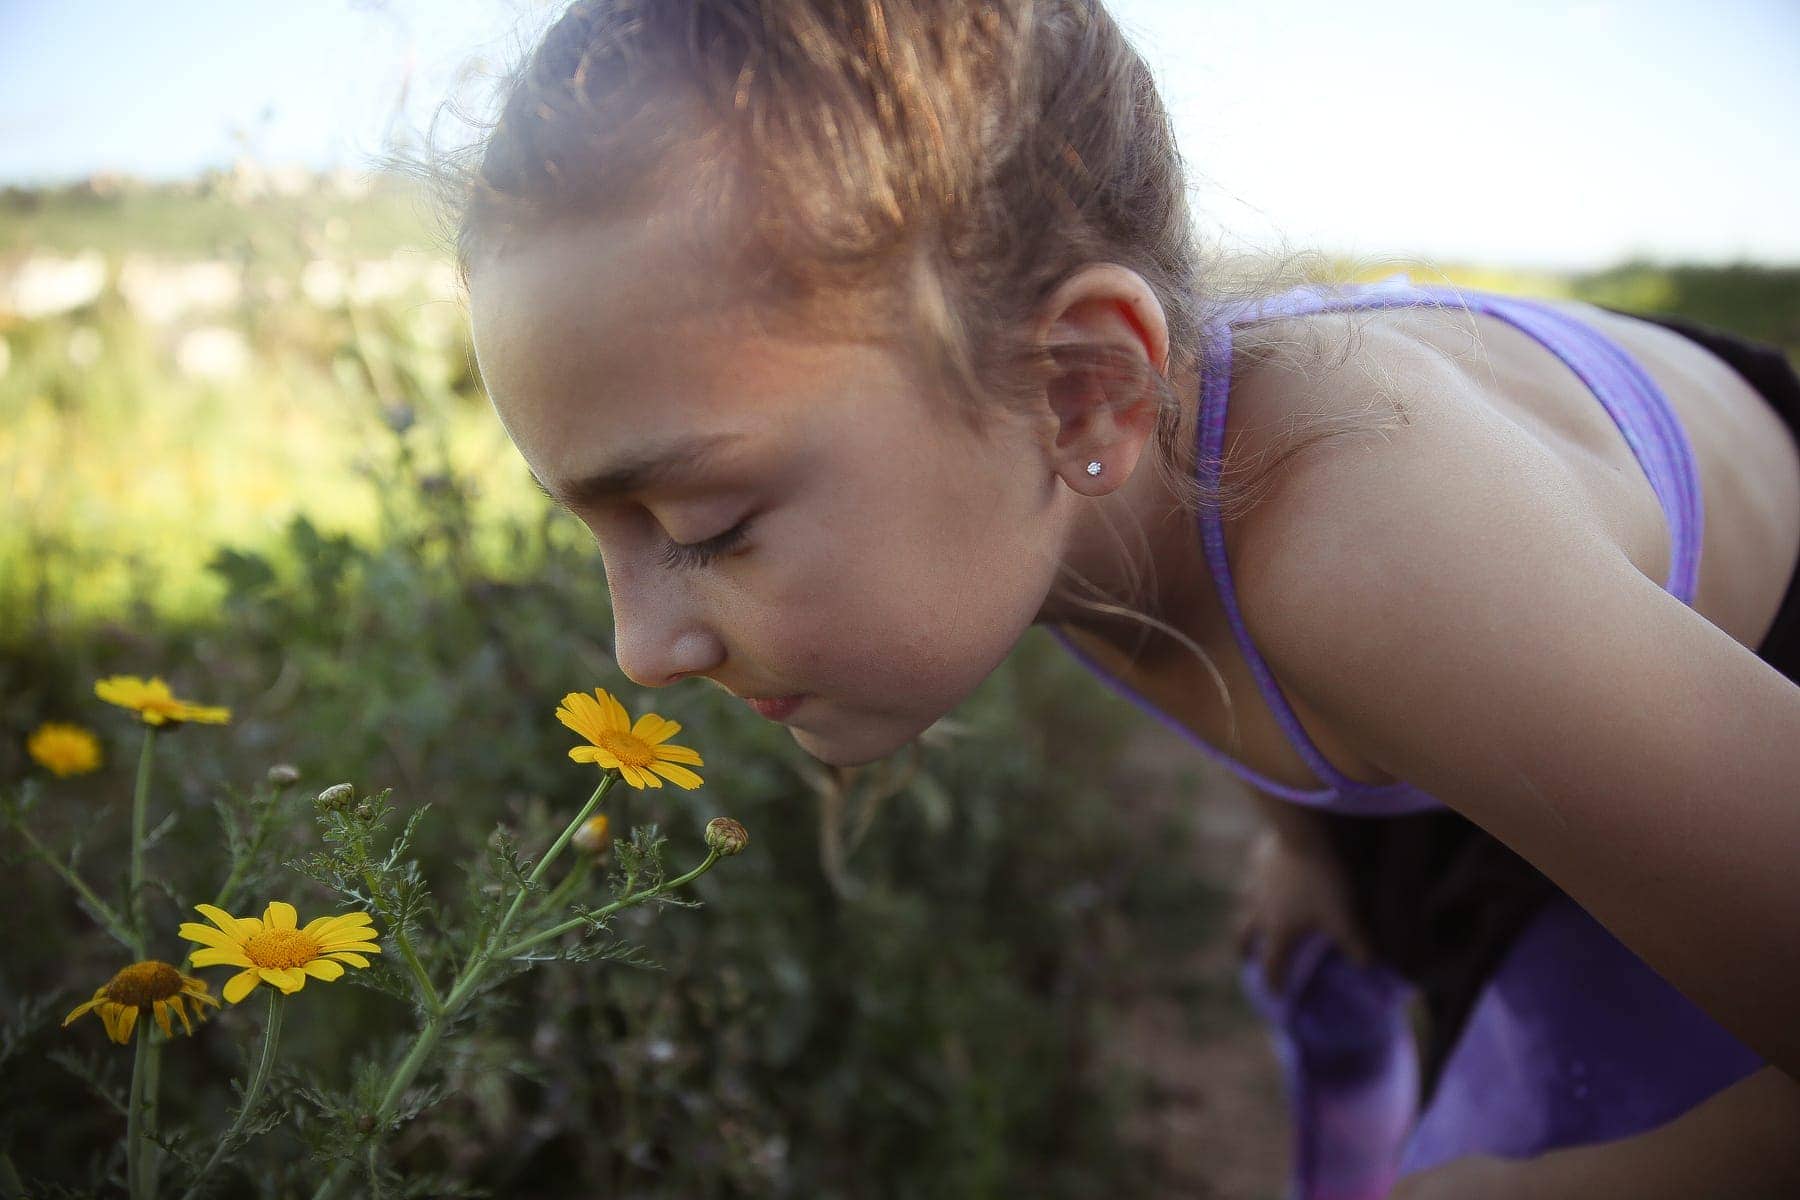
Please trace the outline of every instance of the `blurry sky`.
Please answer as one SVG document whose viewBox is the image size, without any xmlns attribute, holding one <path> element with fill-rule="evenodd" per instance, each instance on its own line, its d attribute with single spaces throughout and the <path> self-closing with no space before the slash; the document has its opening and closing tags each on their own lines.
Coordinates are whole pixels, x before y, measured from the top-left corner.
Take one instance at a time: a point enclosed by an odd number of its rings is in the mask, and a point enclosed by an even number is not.
<svg viewBox="0 0 1800 1200">
<path fill-rule="evenodd" d="M 1429 0 L 1112 0 L 1108 5 L 1152 64 L 1175 117 L 1202 222 L 1247 248 L 1287 242 L 1355 253 L 1406 253 L 1524 267 L 1598 267 L 1634 254 L 1666 260 L 1800 262 L 1800 0 L 1509 0 L 1481 5 Z M 562 7 L 526 0 L 212 0 L 0 0 L 0 182 L 49 182 L 109 169 L 162 178 L 229 161 L 244 145 L 264 161 L 362 167 L 395 125 L 417 127 L 471 67 L 491 75 Z"/>
</svg>

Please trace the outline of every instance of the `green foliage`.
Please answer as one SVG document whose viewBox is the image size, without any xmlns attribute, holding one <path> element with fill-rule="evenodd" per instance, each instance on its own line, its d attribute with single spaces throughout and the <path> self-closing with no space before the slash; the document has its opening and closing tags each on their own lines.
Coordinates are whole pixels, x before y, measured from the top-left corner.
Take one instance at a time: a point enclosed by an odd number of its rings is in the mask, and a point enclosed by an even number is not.
<svg viewBox="0 0 1800 1200">
<path fill-rule="evenodd" d="M 280 1061 L 258 1110 L 280 1116 L 219 1170 L 220 1193 L 301 1196 L 342 1163 L 353 1194 L 887 1197 L 1149 1195 L 1147 1169 L 1120 1133 L 1134 1080 L 1099 1065 L 1119 978 L 1219 934 L 1225 900 L 1196 880 L 1182 825 L 1121 821 L 1118 797 L 1138 782 L 1118 759 L 1137 717 L 1043 639 L 1029 636 L 916 760 L 868 768 L 837 793 L 785 732 L 708 688 L 669 689 L 653 707 L 682 722 L 709 762 L 705 788 L 608 795 L 616 841 L 604 861 L 529 877 L 596 779 L 550 714 L 564 692 L 619 685 L 602 576 L 583 532 L 532 493 L 473 382 L 462 337 L 436 338 L 403 306 L 304 311 L 296 302 L 230 316 L 252 335 L 257 367 L 235 386 L 178 383 L 115 296 L 84 311 L 6 329 L 12 364 L 0 382 L 17 447 L 15 479 L 39 459 L 80 479 L 0 529 L 0 856 L 0 906 L 17 915 L 0 974 L 0 1145 L 35 1196 L 116 1194 L 130 1054 L 85 1022 L 55 1024 L 126 960 L 52 868 L 21 842 L 10 819 L 26 819 L 57 860 L 116 901 L 124 872 L 136 727 L 92 698 L 92 680 L 112 672 L 166 675 L 179 693 L 235 709 L 229 729 L 184 728 L 159 742 L 149 905 L 153 955 L 175 962 L 192 947 L 173 936 L 199 900 L 247 913 L 284 898 L 309 915 L 355 906 L 376 915 L 385 953 L 288 1001 Z M 185 1177 L 230 1124 L 261 1024 L 239 1005 L 162 1048 L 164 1182 Z M 1674 311 L 1795 345 L 1793 274 L 1635 268 L 1571 282 L 1575 294 Z M 568 931 L 494 965 L 443 1030 L 436 1057 L 385 1113 L 381 1101 L 431 1010 L 395 939 L 404 934 L 439 995 L 488 940 L 522 886 L 521 933 L 573 920 Z M 43 719 L 79 720 L 101 731 L 107 764 L 97 775 L 32 786 L 23 737 Z M 203 502 L 132 505 L 134 475 L 216 454 L 249 462 Z M 608 903 L 682 871 L 721 812 L 751 829 L 750 848 L 682 893 L 611 911 Z M 96 208 L 63 228 L 118 229 L 118 245 L 135 245 L 123 210 Z M 369 787 L 340 808 L 299 799 L 343 778 Z M 82 327 L 98 331 L 99 360 L 71 367 L 68 340 Z M 280 502 L 248 501 L 258 476 L 274 477 Z M 0 244 L 52 244 L 40 225 Z M 269 780 L 275 764 L 293 764 L 300 785 Z"/>
<path fill-rule="evenodd" d="M 553 1194 L 562 1179 L 616 1180 L 619 1191 L 690 1195 L 915 1195 L 1131 1191 L 1139 1170 L 1116 1142 L 1122 1084 L 1098 1075 L 1092 1048 L 1112 962 L 1061 896 L 1160 848 L 1155 831 L 1118 829 L 1105 798 L 1125 714 L 1084 694 L 1063 712 L 1043 702 L 1080 676 L 1034 641 L 961 714 L 988 744 L 928 761 L 907 787 L 875 804 L 856 786 L 841 800 L 842 829 L 867 829 L 853 846 L 832 849 L 807 760 L 780 730 L 717 694 L 669 692 L 656 709 L 684 722 L 718 768 L 702 790 L 618 795 L 609 859 L 560 904 L 579 926 L 492 970 L 445 1033 L 439 1057 L 379 1128 L 368 1120 L 425 1010 L 392 937 L 372 966 L 293 997 L 266 1103 L 287 1116 L 218 1171 L 228 1188 L 275 1196 L 283 1180 L 314 1186 L 325 1162 L 346 1161 L 362 1194 L 435 1176 L 469 1192 Z M 579 532 L 543 511 L 507 531 L 517 557 L 504 575 L 479 565 L 462 476 L 427 490 L 418 475 L 434 471 L 423 421 L 387 435 L 389 484 L 380 541 L 333 536 L 306 519 L 290 520 L 280 546 L 216 554 L 223 598 L 209 621 L 146 623 L 129 634 L 50 622 L 7 649 L 0 672 L 34 681 L 13 710 L 18 731 L 52 715 L 96 724 L 111 747 L 125 729 L 84 694 L 99 673 L 166 671 L 180 692 L 235 708 L 228 730 L 185 729 L 167 739 L 154 790 L 171 822 L 151 861 L 153 926 L 168 932 L 229 879 L 241 912 L 284 897 L 311 917 L 337 904 L 374 910 L 384 934 L 405 927 L 439 990 L 485 936 L 595 776 L 566 760 L 567 735 L 550 716 L 557 696 L 616 679 L 604 642 L 606 599 Z M 108 1103 L 37 1049 L 0 1086 L 6 1142 L 34 1189 L 117 1142 L 123 1056 L 108 1043 L 93 1054 L 115 1071 Z M 163 1049 L 163 1139 L 203 1155 L 234 1114 L 228 1082 L 245 1078 L 244 1056 L 220 1050 L 256 1037 L 235 1008 Z M 39 868 L 5 880 L 5 901 L 44 915 L 44 938 L 8 956 L 23 983 L 85 995 L 121 963 Z M 750 850 L 685 893 L 601 917 L 605 897 L 667 880 L 674 847 L 699 847 L 721 797 L 754 834 Z M 61 782 L 43 835 L 58 847 L 120 793 L 130 754 L 110 749 L 106 772 Z M 383 781 L 345 806 L 304 813 L 296 793 L 345 776 Z M 122 830 L 95 825 L 85 865 L 122 862 Z M 309 785 L 281 789 L 265 780 L 270 762 L 291 763 Z M 369 1140 L 401 1138 L 370 1175 Z M 162 933 L 153 952 L 173 959 L 188 948 Z M 553 920 L 535 884 L 532 929 Z M 694 904 L 673 921 L 658 919 L 658 904 Z M 73 961 L 49 948 L 86 946 Z"/>
<path fill-rule="evenodd" d="M 1684 317 L 1750 338 L 1782 346 L 1796 362 L 1800 362 L 1800 267 L 1774 268 L 1745 263 L 1722 267 L 1661 266 L 1637 262 L 1575 278 L 1571 291 L 1577 298 L 1637 312 Z"/>
</svg>

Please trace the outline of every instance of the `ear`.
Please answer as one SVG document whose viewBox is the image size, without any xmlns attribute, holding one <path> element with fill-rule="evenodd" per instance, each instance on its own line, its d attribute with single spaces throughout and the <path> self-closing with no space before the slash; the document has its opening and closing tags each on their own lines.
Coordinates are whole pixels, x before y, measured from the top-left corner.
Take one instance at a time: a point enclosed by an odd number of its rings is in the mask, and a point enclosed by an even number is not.
<svg viewBox="0 0 1800 1200">
<path fill-rule="evenodd" d="M 1058 472 L 1080 492 L 1106 494 L 1128 479 L 1154 433 L 1157 411 L 1153 393 L 1141 385 L 1153 373 L 1166 374 L 1169 351 L 1167 323 L 1160 303 L 1141 275 L 1116 263 L 1092 263 L 1082 267 L 1057 287 L 1039 310 L 1036 328 L 1037 344 L 1051 350 L 1060 363 L 1046 390 L 1047 426 L 1051 431 L 1046 446 Z M 1103 348 L 1121 354 L 1130 370 L 1096 370 L 1081 352 Z M 1103 465 L 1099 476 L 1089 475 L 1086 465 L 1097 461 Z M 1063 346 L 1071 352 L 1055 354 Z"/>
</svg>

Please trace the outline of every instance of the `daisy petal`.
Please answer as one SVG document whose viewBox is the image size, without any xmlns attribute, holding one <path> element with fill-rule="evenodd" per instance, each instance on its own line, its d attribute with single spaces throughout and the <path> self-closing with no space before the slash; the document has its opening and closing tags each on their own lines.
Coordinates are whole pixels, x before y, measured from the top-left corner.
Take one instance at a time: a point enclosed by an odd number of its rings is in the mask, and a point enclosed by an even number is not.
<svg viewBox="0 0 1800 1200">
<path fill-rule="evenodd" d="M 603 689 L 595 688 L 595 695 L 604 711 L 605 717 L 605 728 L 610 731 L 622 733 L 630 731 L 631 723 L 629 715 L 622 703 Z"/>
<path fill-rule="evenodd" d="M 323 942 L 348 933 L 358 933 L 365 934 L 370 932 L 369 919 L 366 914 L 344 914 L 316 919 L 307 926 L 305 932 L 317 940 Z"/>
<path fill-rule="evenodd" d="M 178 927 L 178 936 L 211 947 L 219 948 L 240 946 L 242 940 L 234 933 L 224 933 L 212 925 L 194 922 L 185 922 Z"/>
<path fill-rule="evenodd" d="M 169 1001 L 159 1000 L 153 1003 L 154 1018 L 166 1037 L 173 1037 L 171 1022 L 169 1014 Z"/>
<path fill-rule="evenodd" d="M 128 1041 L 136 1026 L 139 1010 L 134 1006 L 118 1006 L 116 1022 L 119 1033 L 119 1040 L 122 1045 Z"/>
<path fill-rule="evenodd" d="M 121 1030 L 120 1015 L 123 1010 L 121 1006 L 111 1002 L 107 1002 L 99 1007 L 99 1014 L 108 1037 L 112 1040 L 125 1045 L 126 1039 Z"/>
<path fill-rule="evenodd" d="M 662 761 L 656 761 L 651 764 L 649 770 L 667 779 L 678 786 L 688 790 L 693 790 L 703 785 L 700 777 L 685 767 Z"/>
<path fill-rule="evenodd" d="M 101 1003 L 104 993 L 104 986 L 97 990 L 94 997 L 71 1011 L 63 1021 L 61 1026 L 65 1027 L 77 1018 Z"/>
<path fill-rule="evenodd" d="M 344 972 L 343 966 L 338 963 L 325 958 L 320 958 L 309 961 L 300 968 L 305 974 L 324 981 L 330 981 L 339 978 Z"/>
<path fill-rule="evenodd" d="M 701 757 L 697 751 L 687 747 L 660 744 L 654 747 L 654 754 L 659 761 L 676 762 L 694 766 L 704 765 Z"/>
<path fill-rule="evenodd" d="M 573 731 L 591 742 L 597 742 L 601 734 L 605 732 L 604 715 L 599 705 L 593 698 L 582 693 L 568 693 L 556 713 L 558 720 Z"/>
<path fill-rule="evenodd" d="M 182 1022 L 186 1034 L 191 1037 L 193 1030 L 181 998 L 178 996 L 171 999 L 168 1003 Z"/>
<path fill-rule="evenodd" d="M 331 951 L 325 957 L 338 961 L 349 963 L 360 968 L 366 968 L 370 965 L 368 959 L 359 954 L 346 951 Z"/>
<path fill-rule="evenodd" d="M 646 713 L 638 718 L 631 731 L 633 736 L 648 745 L 653 745 L 667 738 L 680 730 L 680 724 L 661 717 L 653 713 Z"/>
<path fill-rule="evenodd" d="M 253 965 L 241 947 L 232 946 L 228 947 L 208 947 L 197 950 L 190 956 L 189 965 L 196 968 L 214 966 L 231 965 L 241 967 L 249 967 Z"/>
<path fill-rule="evenodd" d="M 291 904 L 277 900 L 271 900 L 266 907 L 263 920 L 267 927 L 272 930 L 294 930 L 297 926 L 297 912 Z"/>
<path fill-rule="evenodd" d="M 226 1002 L 234 1004 L 240 1001 L 251 992 L 260 980 L 258 968 L 251 968 L 239 972 L 226 982 L 223 988 L 223 996 Z"/>
<path fill-rule="evenodd" d="M 239 920 L 222 909 L 210 904 L 201 903 L 195 906 L 196 910 L 213 922 L 221 931 L 235 938 L 240 936 Z"/>
<path fill-rule="evenodd" d="M 377 944 L 364 940 L 357 940 L 345 938 L 322 946 L 321 950 L 325 953 L 332 953 L 342 950 L 347 950 L 368 953 L 382 953 L 381 948 Z"/>
<path fill-rule="evenodd" d="M 619 765 L 617 758 L 609 752 L 599 747 L 589 745 L 570 748 L 569 756 L 573 761 L 596 763 L 603 768 L 615 768 Z"/>
<path fill-rule="evenodd" d="M 305 983 L 305 973 L 295 966 L 288 968 L 259 968 L 258 973 L 263 982 L 279 988 L 285 994 L 291 994 L 299 990 Z"/>
</svg>

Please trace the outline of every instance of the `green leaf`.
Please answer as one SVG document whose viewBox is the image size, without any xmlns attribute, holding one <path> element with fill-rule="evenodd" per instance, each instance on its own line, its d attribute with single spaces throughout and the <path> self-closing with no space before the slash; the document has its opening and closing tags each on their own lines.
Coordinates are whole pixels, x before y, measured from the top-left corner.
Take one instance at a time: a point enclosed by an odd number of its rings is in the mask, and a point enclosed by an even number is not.
<svg viewBox="0 0 1800 1200">
<path fill-rule="evenodd" d="M 227 588 L 227 600 L 248 600 L 277 582 L 277 573 L 266 559 L 259 555 L 226 547 L 219 548 L 206 564 L 206 569 L 219 577 Z"/>
</svg>

